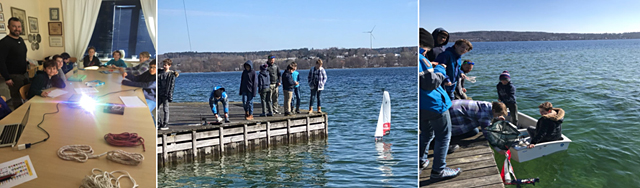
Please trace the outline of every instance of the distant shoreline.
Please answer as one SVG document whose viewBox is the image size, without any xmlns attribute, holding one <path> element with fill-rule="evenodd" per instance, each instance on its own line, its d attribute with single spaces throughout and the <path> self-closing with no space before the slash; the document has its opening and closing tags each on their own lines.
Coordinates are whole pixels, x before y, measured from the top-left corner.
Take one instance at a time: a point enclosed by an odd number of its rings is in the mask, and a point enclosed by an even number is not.
<svg viewBox="0 0 640 188">
<path fill-rule="evenodd" d="M 389 67 L 373 67 L 355 68 L 324 68 L 327 70 L 334 70 L 336 69 L 340 70 L 353 69 L 366 69 L 383 68 L 402 68 L 413 67 L 417 67 L 417 65 L 415 66 L 407 66 Z M 192 72 L 178 71 L 181 73 L 218 73 L 222 73 L 239 72 L 243 72 L 241 71 L 220 71 L 198 72 Z M 308 69 L 297 69 L 300 70 L 310 70 Z M 258 71 L 260 70 L 256 70 L 254 71 Z"/>
<path fill-rule="evenodd" d="M 498 42 L 521 41 L 558 41 L 581 40 L 608 40 L 631 39 L 640 39 L 640 32 L 616 33 L 559 33 L 537 32 L 527 32 L 505 31 L 473 31 L 469 32 L 454 32 L 450 33 L 450 43 L 459 39 L 466 39 L 472 42 Z"/>
</svg>

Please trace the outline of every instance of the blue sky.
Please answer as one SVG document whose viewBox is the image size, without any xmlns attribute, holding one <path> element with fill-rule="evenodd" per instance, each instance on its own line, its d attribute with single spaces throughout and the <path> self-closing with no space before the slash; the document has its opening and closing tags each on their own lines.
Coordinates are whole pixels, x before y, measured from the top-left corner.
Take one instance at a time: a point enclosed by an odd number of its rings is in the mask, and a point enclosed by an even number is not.
<svg viewBox="0 0 640 188">
<path fill-rule="evenodd" d="M 417 0 L 402 0 L 394 1 L 370 0 L 326 1 L 322 0 L 306 1 L 227 1 L 185 0 L 192 46 L 192 51 L 205 52 L 239 52 L 307 48 L 328 48 L 332 47 L 347 48 L 368 48 L 370 44 L 369 33 L 362 33 L 370 30 L 375 26 L 373 48 L 388 47 L 417 46 L 417 35 L 418 11 Z M 189 51 L 189 43 L 182 0 L 158 0 L 158 44 L 160 53 Z"/>
<path fill-rule="evenodd" d="M 556 1 L 546 0 L 482 0 L 464 0 L 448 1 L 420 0 L 420 26 L 430 31 L 441 26 L 450 32 L 479 31 L 495 30 L 506 31 L 535 31 L 565 33 L 605 33 L 640 32 L 640 0 L 614 0 L 610 1 L 598 0 L 560 0 Z"/>
</svg>

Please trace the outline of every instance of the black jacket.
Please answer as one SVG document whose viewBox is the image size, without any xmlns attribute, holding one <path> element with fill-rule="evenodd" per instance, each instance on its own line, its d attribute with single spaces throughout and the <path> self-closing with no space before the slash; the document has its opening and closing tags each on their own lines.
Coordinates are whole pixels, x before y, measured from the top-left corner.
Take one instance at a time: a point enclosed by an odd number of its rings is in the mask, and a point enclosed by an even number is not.
<svg viewBox="0 0 640 188">
<path fill-rule="evenodd" d="M 531 144 L 535 144 L 545 142 L 560 140 L 562 140 L 562 135 L 561 126 L 565 113 L 563 109 L 559 108 L 552 108 L 557 113 L 553 114 L 549 114 L 545 115 L 538 119 L 536 127 L 536 132 L 531 140 Z"/>
<path fill-rule="evenodd" d="M 178 77 L 178 73 L 170 70 L 167 71 L 163 69 L 159 69 L 158 72 L 158 94 L 159 102 L 163 102 L 165 99 L 172 103 L 173 98 L 173 94 L 174 90 L 175 82 L 176 77 Z"/>
<path fill-rule="evenodd" d="M 497 88 L 498 96 L 500 101 L 506 104 L 516 104 L 516 95 L 515 97 L 516 90 L 515 86 L 510 82 L 506 85 L 501 84 L 503 83 L 499 83 L 497 84 Z"/>
<path fill-rule="evenodd" d="M 22 38 L 14 39 L 7 35 L 7 36 L 0 40 L 0 75 L 7 80 L 12 79 L 9 74 L 23 74 L 27 72 L 28 61 L 26 61 L 27 57 L 27 48 L 25 43 Z"/>
<path fill-rule="evenodd" d="M 92 60 L 90 62 L 89 57 L 88 55 L 83 58 L 83 63 L 84 67 L 95 66 L 100 66 L 101 64 L 101 63 L 98 57 L 94 56 Z"/>
<path fill-rule="evenodd" d="M 53 75 L 50 79 L 46 72 L 42 71 L 37 71 L 35 76 L 34 77 L 29 90 L 27 98 L 29 99 L 36 95 L 40 95 L 42 94 L 42 90 L 48 89 L 52 87 L 63 88 L 67 87 L 66 86 L 65 82 L 57 75 Z"/>
<path fill-rule="evenodd" d="M 292 73 L 287 70 L 285 70 L 282 75 L 282 81 L 283 91 L 293 91 L 294 85 L 295 87 L 295 82 L 292 76 Z"/>
<path fill-rule="evenodd" d="M 274 84 L 282 82 L 281 81 L 281 77 L 280 70 L 276 63 L 275 62 L 271 65 L 270 66 L 269 64 L 267 69 L 269 73 L 270 79 L 270 84 Z"/>
<path fill-rule="evenodd" d="M 241 76 L 241 83 L 239 91 L 239 93 L 241 96 L 243 92 L 247 92 L 254 96 L 256 96 L 257 90 L 257 85 L 256 74 L 252 67 L 252 61 L 248 60 L 243 66 L 243 68 L 248 65 L 250 67 L 249 70 L 244 70 Z"/>
</svg>

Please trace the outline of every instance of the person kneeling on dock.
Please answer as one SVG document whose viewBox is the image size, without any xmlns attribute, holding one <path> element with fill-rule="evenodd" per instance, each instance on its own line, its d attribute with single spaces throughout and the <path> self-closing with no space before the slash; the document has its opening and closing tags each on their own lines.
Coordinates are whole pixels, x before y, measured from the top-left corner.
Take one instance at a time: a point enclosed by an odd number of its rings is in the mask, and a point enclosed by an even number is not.
<svg viewBox="0 0 640 188">
<path fill-rule="evenodd" d="M 554 141 L 558 140 L 562 140 L 561 126 L 565 113 L 563 109 L 559 108 L 553 108 L 552 103 L 548 102 L 543 102 L 539 107 L 539 111 L 542 116 L 538 121 L 536 127 L 532 127 L 527 128 L 527 131 L 531 137 L 531 141 L 528 148 L 534 148 L 536 144 L 544 142 Z"/>
<path fill-rule="evenodd" d="M 454 100 L 449 111 L 451 118 L 451 122 L 452 126 L 451 131 L 452 136 L 466 138 L 474 136 L 481 131 L 477 127 L 481 127 L 484 136 L 486 137 L 487 135 L 485 128 L 491 125 L 496 120 L 504 120 L 507 113 L 505 104 L 500 102 L 491 102 L 468 100 Z"/>
<path fill-rule="evenodd" d="M 225 89 L 220 86 L 215 86 L 210 96 L 209 101 L 209 106 L 210 106 L 216 120 L 216 121 L 220 121 L 219 118 L 218 114 L 217 105 L 218 102 L 222 102 L 222 103 L 224 110 L 225 123 L 229 123 L 228 106 L 228 102 L 227 95 L 225 91 Z"/>
</svg>

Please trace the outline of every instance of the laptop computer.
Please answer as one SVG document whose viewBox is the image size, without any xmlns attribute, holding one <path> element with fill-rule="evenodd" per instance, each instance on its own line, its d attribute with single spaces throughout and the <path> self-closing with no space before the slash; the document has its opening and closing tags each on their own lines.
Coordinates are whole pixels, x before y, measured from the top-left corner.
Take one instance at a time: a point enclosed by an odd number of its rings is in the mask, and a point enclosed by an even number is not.
<svg viewBox="0 0 640 188">
<path fill-rule="evenodd" d="M 12 147 L 16 145 L 28 121 L 28 119 L 30 111 L 30 104 L 26 113 L 23 118 L 22 122 L 20 124 L 0 125 L 0 147 L 12 146 L 10 147 Z"/>
</svg>

